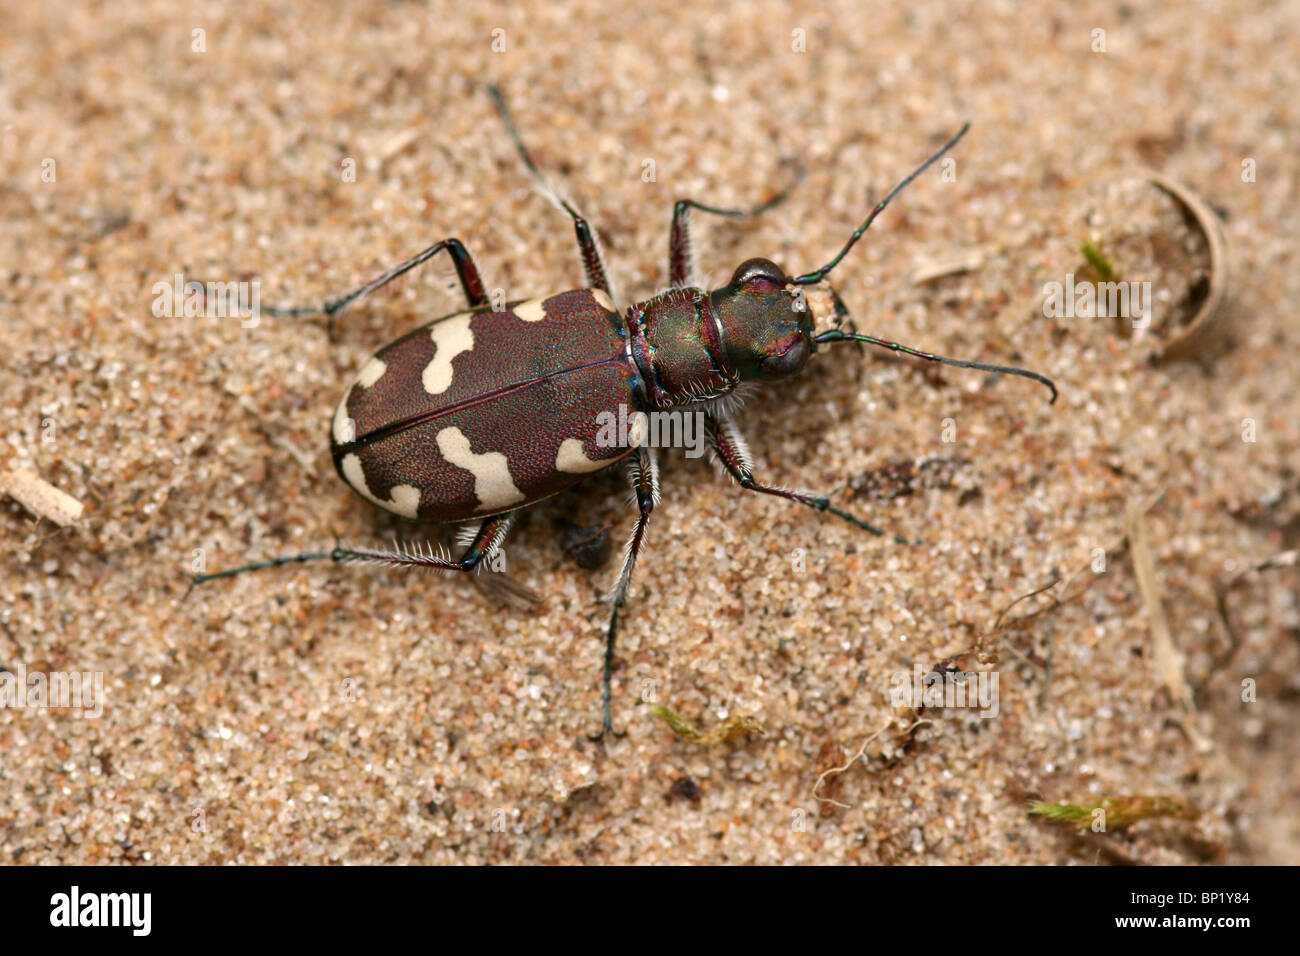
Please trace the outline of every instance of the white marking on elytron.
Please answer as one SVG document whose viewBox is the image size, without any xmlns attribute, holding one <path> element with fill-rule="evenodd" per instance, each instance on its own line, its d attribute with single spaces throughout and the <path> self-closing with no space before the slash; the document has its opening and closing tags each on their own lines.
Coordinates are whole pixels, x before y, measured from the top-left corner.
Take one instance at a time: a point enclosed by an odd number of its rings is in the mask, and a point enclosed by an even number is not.
<svg viewBox="0 0 1300 956">
<path fill-rule="evenodd" d="M 521 320 L 527 322 L 535 322 L 547 318 L 542 299 L 534 299 L 520 303 L 514 307 L 514 313 Z"/>
<path fill-rule="evenodd" d="M 556 470 L 568 473 L 585 473 L 601 469 L 611 463 L 607 461 L 598 461 L 589 459 L 584 453 L 582 440 L 574 438 L 564 439 L 560 446 L 556 461 Z"/>
<path fill-rule="evenodd" d="M 342 459 L 341 468 L 345 478 L 352 487 L 365 498 L 381 508 L 410 519 L 417 519 L 420 496 L 420 490 L 412 485 L 402 484 L 393 486 L 390 492 L 390 500 L 383 500 L 374 495 L 368 488 L 360 459 L 356 454 L 348 454 Z"/>
<path fill-rule="evenodd" d="M 478 511 L 492 511 L 506 508 L 525 500 L 525 496 L 515 485 L 510 474 L 506 456 L 499 452 L 474 453 L 471 449 L 469 440 L 459 428 L 453 426 L 440 430 L 436 437 L 437 446 L 446 460 L 451 464 L 464 469 L 473 475 L 475 483 L 475 494 L 479 501 Z"/>
<path fill-rule="evenodd" d="M 604 290 L 598 289 L 590 289 L 590 293 L 595 301 L 604 308 L 609 311 L 613 312 L 617 311 L 611 298 Z"/>
<path fill-rule="evenodd" d="M 355 425 L 348 414 L 347 408 L 348 400 L 353 389 L 349 387 L 336 409 L 333 421 L 333 437 L 336 444 L 343 445 L 355 440 Z"/>
<path fill-rule="evenodd" d="M 434 395 L 441 394 L 450 386 L 453 378 L 452 361 L 457 355 L 470 351 L 474 345 L 473 333 L 470 328 L 471 316 L 460 316 L 436 323 L 431 330 L 431 338 L 435 346 L 435 354 L 422 373 L 422 382 L 427 393 Z"/>
<path fill-rule="evenodd" d="M 359 371 L 356 381 L 360 386 L 367 388 L 372 387 L 386 372 L 386 363 L 379 359 L 371 357 Z"/>
</svg>

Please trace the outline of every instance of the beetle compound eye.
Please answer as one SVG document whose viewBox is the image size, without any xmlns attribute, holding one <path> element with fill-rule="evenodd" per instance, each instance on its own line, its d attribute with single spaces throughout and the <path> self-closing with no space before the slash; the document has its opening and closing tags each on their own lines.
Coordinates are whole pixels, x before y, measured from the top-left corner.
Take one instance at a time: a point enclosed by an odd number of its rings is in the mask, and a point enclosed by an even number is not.
<svg viewBox="0 0 1300 956">
<path fill-rule="evenodd" d="M 742 263 L 737 269 L 732 278 L 732 286 L 743 286 L 748 291 L 768 293 L 783 289 L 789 280 L 779 266 L 769 260 L 761 258 L 753 258 Z"/>
<path fill-rule="evenodd" d="M 763 373 L 770 377 L 781 377 L 790 375 L 800 370 L 811 355 L 808 340 L 800 337 L 782 352 L 765 357 L 760 363 Z"/>
</svg>

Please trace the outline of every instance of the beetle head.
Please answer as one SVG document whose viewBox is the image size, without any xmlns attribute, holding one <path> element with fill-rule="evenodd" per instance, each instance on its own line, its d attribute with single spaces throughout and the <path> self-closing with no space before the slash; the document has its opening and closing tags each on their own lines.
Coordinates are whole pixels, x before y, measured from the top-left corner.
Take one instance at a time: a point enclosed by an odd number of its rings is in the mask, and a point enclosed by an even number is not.
<svg viewBox="0 0 1300 956">
<path fill-rule="evenodd" d="M 969 128 L 967 123 L 952 139 L 894 187 L 871 211 L 835 256 L 823 267 L 791 278 L 772 261 L 756 257 L 739 265 L 729 284 L 708 294 L 711 311 L 722 327 L 727 362 L 741 379 L 780 379 L 800 371 L 819 344 L 850 341 L 868 344 L 937 363 L 1025 377 L 1048 387 L 1055 402 L 1057 390 L 1049 378 L 1022 368 L 949 358 L 856 332 L 848 311 L 826 278 L 897 194 L 959 141 Z M 831 298 L 834 315 L 834 327 L 817 335 L 803 289 L 822 285 Z"/>
<path fill-rule="evenodd" d="M 728 364 L 744 379 L 770 380 L 787 377 L 801 370 L 813 352 L 813 319 L 802 292 L 793 286 L 789 277 L 772 260 L 753 258 L 742 263 L 736 270 L 729 283 L 709 294 L 710 307 L 723 328 Z"/>
</svg>

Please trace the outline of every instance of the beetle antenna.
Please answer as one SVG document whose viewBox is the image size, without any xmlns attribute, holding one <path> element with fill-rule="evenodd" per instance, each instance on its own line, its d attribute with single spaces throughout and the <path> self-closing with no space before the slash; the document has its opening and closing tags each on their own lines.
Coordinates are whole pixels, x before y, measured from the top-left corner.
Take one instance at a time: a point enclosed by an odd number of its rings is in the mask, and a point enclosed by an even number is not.
<svg viewBox="0 0 1300 956">
<path fill-rule="evenodd" d="M 877 216 L 882 212 L 892 199 L 923 172 L 954 147 L 970 128 L 970 122 L 964 124 L 960 131 L 935 153 L 893 188 L 871 211 L 863 222 L 840 251 L 829 263 L 817 270 L 796 277 L 791 280 L 794 284 L 803 285 L 814 284 L 821 281 L 844 257 L 862 236 Z"/>
<path fill-rule="evenodd" d="M 1053 381 L 1038 373 L 1023 368 L 999 365 L 956 359 L 922 351 L 871 336 L 853 332 L 845 332 L 838 330 L 830 330 L 815 337 L 813 341 L 819 344 L 846 341 L 862 342 L 911 356 L 952 366 L 975 369 L 1018 376 L 1036 381 L 1050 389 L 1051 397 L 1049 404 L 1054 404 L 1058 396 L 1058 391 Z"/>
</svg>

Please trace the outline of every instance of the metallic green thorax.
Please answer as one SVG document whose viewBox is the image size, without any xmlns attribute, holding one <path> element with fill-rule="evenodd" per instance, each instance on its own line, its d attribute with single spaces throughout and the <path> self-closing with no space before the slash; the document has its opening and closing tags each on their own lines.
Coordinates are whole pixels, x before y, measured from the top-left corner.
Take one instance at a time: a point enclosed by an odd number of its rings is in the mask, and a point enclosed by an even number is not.
<svg viewBox="0 0 1300 956">
<path fill-rule="evenodd" d="M 740 381 L 780 379 L 800 371 L 813 351 L 813 320 L 802 294 L 790 287 L 790 280 L 778 266 L 765 259 L 749 259 L 738 268 L 729 284 L 711 292 L 695 289 L 675 289 L 634 306 L 628 311 L 629 348 L 646 384 L 647 399 L 658 408 L 721 397 L 733 390 Z"/>
</svg>

